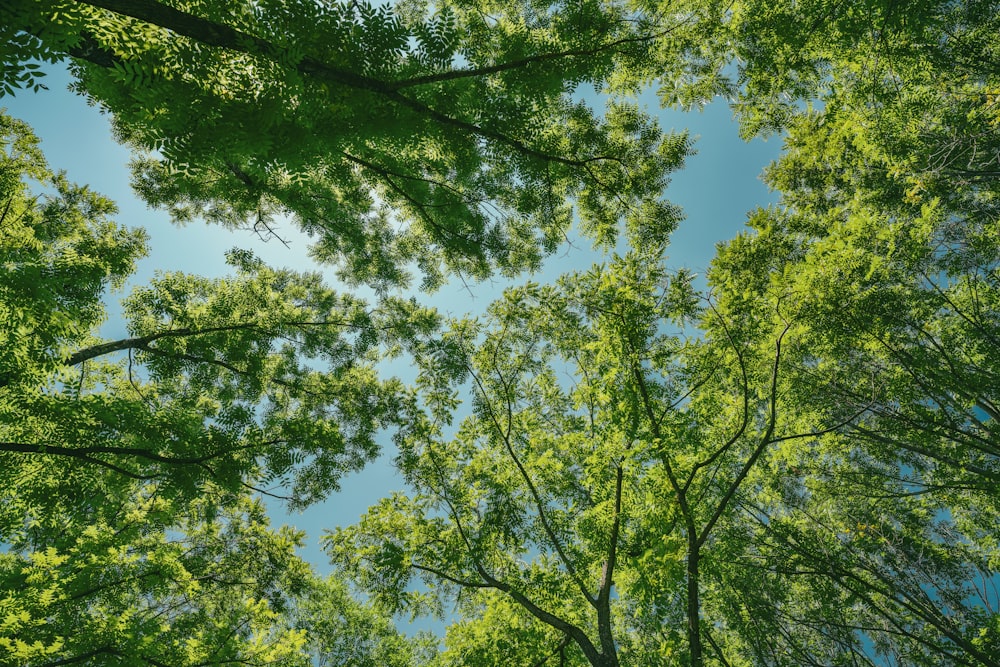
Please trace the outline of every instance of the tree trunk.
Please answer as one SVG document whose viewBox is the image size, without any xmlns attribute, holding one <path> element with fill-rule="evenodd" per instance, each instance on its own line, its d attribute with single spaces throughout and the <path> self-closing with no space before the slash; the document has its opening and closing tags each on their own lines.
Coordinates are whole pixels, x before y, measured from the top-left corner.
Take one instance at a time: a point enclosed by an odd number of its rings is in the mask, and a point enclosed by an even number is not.
<svg viewBox="0 0 1000 667">
<path fill-rule="evenodd" d="M 689 540 L 689 544 L 687 560 L 687 633 L 689 646 L 691 667 L 703 667 L 703 661 L 699 622 L 700 610 L 699 587 L 699 548 L 693 535 Z"/>
</svg>

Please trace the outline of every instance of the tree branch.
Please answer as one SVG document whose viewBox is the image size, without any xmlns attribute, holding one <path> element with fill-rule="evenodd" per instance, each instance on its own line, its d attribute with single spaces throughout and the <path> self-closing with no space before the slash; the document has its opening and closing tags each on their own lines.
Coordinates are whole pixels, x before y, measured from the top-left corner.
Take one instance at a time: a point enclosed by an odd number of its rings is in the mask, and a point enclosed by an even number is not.
<svg viewBox="0 0 1000 667">
<path fill-rule="evenodd" d="M 142 476 L 125 470 L 93 456 L 97 454 L 111 454 L 117 456 L 138 458 L 154 462 L 177 466 L 186 465 L 195 465 L 201 467 L 214 476 L 216 472 L 205 463 L 235 452 L 253 448 L 265 444 L 277 444 L 277 440 L 264 443 L 254 443 L 198 457 L 172 457 L 159 454 L 149 449 L 103 445 L 75 448 L 58 445 L 14 442 L 0 442 L 0 451 L 20 453 L 63 456 L 82 460 L 104 466 L 137 479 L 151 479 L 156 476 Z"/>
<path fill-rule="evenodd" d="M 545 533 L 555 549 L 569 576 L 574 581 L 584 597 L 591 605 L 595 605 L 596 601 L 577 572 L 572 562 L 567 555 L 549 522 L 541 496 L 520 459 L 517 455 L 510 441 L 510 426 L 505 430 L 500 424 L 485 387 L 479 377 L 471 367 L 466 366 L 477 386 L 484 404 L 489 412 L 491 420 L 509 455 L 515 464 L 532 497 Z M 511 409 L 508 403 L 508 422 L 511 416 Z"/>
<path fill-rule="evenodd" d="M 697 543 L 699 547 L 705 543 L 716 523 L 722 515 L 741 484 L 765 449 L 770 443 L 776 426 L 777 416 L 777 389 L 782 339 L 789 329 L 790 325 L 786 325 L 775 344 L 775 354 L 772 366 L 769 407 L 769 415 L 767 427 L 757 446 L 741 469 L 698 536 Z"/>
<path fill-rule="evenodd" d="M 40 667 L 58 667 L 89 660 L 97 656 L 104 654 L 108 654 L 120 657 L 126 657 L 119 651 L 111 647 L 101 647 L 69 658 L 65 658 L 42 664 Z"/>
<path fill-rule="evenodd" d="M 158 26 L 207 45 L 247 54 L 280 63 L 286 62 L 287 49 L 269 41 L 216 22 L 184 12 L 151 0 L 75 0 L 79 3 L 104 9 Z M 356 89 L 371 92 L 444 125 L 456 128 L 470 134 L 501 143 L 524 155 L 537 158 L 547 162 L 555 162 L 577 167 L 585 166 L 588 161 L 552 155 L 531 147 L 522 141 L 510 136 L 443 113 L 417 100 L 401 94 L 391 83 L 332 66 L 306 55 L 294 67 L 299 73 Z M 77 57 L 83 57 L 104 67 L 108 66 L 108 57 L 114 59 L 113 54 L 93 55 L 103 49 L 95 44 L 93 48 L 77 50 Z"/>
<path fill-rule="evenodd" d="M 610 533 L 608 550 L 603 570 L 602 579 L 595 604 L 598 618 L 598 631 L 603 653 L 615 661 L 611 664 L 617 664 L 617 651 L 612 630 L 612 625 L 610 601 L 617 558 L 621 522 L 623 479 L 623 464 L 619 464 L 616 473 L 614 504 L 614 517 Z"/>
<path fill-rule="evenodd" d="M 463 587 L 470 588 L 494 588 L 493 584 L 482 582 L 477 582 L 460 579 L 447 573 L 430 566 L 421 565 L 416 563 L 411 563 L 410 566 L 415 569 L 429 573 Z"/>
<path fill-rule="evenodd" d="M 75 366 L 91 359 L 124 350 L 137 349 L 148 351 L 147 345 L 157 340 L 166 338 L 194 336 L 227 331 L 251 329 L 257 328 L 258 324 L 239 324 L 198 329 L 182 328 L 143 336 L 106 342 L 91 346 L 78 351 L 69 356 L 64 362 L 67 366 Z"/>
<path fill-rule="evenodd" d="M 560 641 L 552 651 L 533 664 L 532 667 L 544 667 L 550 658 L 561 653 L 565 647 L 569 645 L 572 640 L 570 636 L 564 635 Z"/>
<path fill-rule="evenodd" d="M 740 439 L 745 432 L 749 422 L 749 379 L 743 354 L 736 342 L 725 320 L 709 300 L 710 306 L 717 316 L 729 342 L 736 355 L 741 376 L 743 403 L 743 410 L 740 425 L 735 432 L 727 441 L 705 460 L 697 463 L 693 466 L 682 488 L 686 492 L 693 481 L 698 470 L 711 464 L 721 456 Z"/>
<path fill-rule="evenodd" d="M 578 645 L 592 665 L 601 665 L 602 655 L 583 631 L 576 626 L 541 608 L 521 593 L 515 590 L 507 584 L 500 584 L 497 588 L 510 596 L 527 611 L 538 619 L 572 638 Z"/>
</svg>

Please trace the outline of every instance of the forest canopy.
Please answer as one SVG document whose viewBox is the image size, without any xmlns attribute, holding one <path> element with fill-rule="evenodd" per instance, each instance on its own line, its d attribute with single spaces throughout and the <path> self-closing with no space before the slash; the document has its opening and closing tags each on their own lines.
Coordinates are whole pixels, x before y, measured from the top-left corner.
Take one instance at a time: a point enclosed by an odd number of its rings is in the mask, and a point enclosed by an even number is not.
<svg viewBox="0 0 1000 667">
<path fill-rule="evenodd" d="M 114 202 L 48 167 L 28 120 L 0 116 L 0 666 L 116 665 L 669 666 L 996 666 L 1000 653 L 1000 5 L 996 0 L 861 2 L 739 0 L 371 3 L 316 0 L 17 0 L 0 6 L 0 95 L 43 95 L 47 70 L 69 67 L 73 91 L 108 114 L 116 139 L 131 151 L 133 192 L 178 223 L 212 223 L 267 236 L 286 220 L 309 237 L 313 270 L 275 268 L 245 248 L 229 250 L 225 277 L 163 271 L 141 284 L 130 278 L 149 247 L 145 231 L 116 222 Z M 671 235 L 688 221 L 664 188 L 694 149 L 687 132 L 665 132 L 637 97 L 652 89 L 664 108 L 690 110 L 722 97 L 731 106 L 743 137 L 777 136 L 783 152 L 762 174 L 778 203 L 747 212 L 746 230 L 720 243 L 704 277 L 668 258 Z M 350 525 L 329 525 L 321 540 L 333 572 L 324 577 L 299 554 L 306 535 L 271 521 L 267 508 L 335 502 L 346 474 L 388 461 L 405 484 Z M 475 293 L 491 277 L 511 286 L 481 313 L 445 314 L 427 305 L 428 294 L 455 280 Z M 531 276 L 553 252 L 577 252 L 569 235 L 593 244 L 602 259 L 545 283 Z M 442 634 L 406 632 L 406 620 L 437 617 Z M 126 336 L 104 336 L 110 316 Z"/>
</svg>

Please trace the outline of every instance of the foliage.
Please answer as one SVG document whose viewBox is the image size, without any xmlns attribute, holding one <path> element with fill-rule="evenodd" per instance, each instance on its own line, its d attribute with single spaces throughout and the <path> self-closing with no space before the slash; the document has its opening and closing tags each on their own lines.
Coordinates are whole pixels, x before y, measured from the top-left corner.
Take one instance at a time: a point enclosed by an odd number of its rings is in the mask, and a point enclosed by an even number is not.
<svg viewBox="0 0 1000 667">
<path fill-rule="evenodd" d="M 997 230 L 994 71 L 986 67 L 996 40 L 983 33 L 994 15 L 950 6 L 911 16 L 893 30 L 948 34 L 909 55 L 892 56 L 870 81 L 858 73 L 872 53 L 858 45 L 837 51 L 835 39 L 774 67 L 797 79 L 753 79 L 769 49 L 746 60 L 743 115 L 749 134 L 767 127 L 787 130 L 786 153 L 767 172 L 768 183 L 781 190 L 783 207 L 752 214 L 753 232 L 723 245 L 710 273 L 712 294 L 699 318 L 700 344 L 673 344 L 672 365 L 660 366 L 650 340 L 667 330 L 669 318 L 633 267 L 658 263 L 648 240 L 632 243 L 634 256 L 588 276 L 570 276 L 556 288 L 525 287 L 493 306 L 488 323 L 455 322 L 449 336 L 416 352 L 426 366 L 420 387 L 430 417 L 416 416 L 399 461 L 415 491 L 378 504 L 356 527 L 333 532 L 327 542 L 335 562 L 392 609 L 441 610 L 442 599 L 455 598 L 464 620 L 450 628 L 445 665 L 511 651 L 542 664 L 550 660 L 604 664 L 996 664 L 996 457 Z M 451 430 L 460 385 L 471 378 L 473 416 Z M 779 97 L 820 95 L 816 109 L 775 104 L 755 86 L 767 83 Z M 563 315 L 567 294 L 618 318 L 613 328 L 589 311 Z M 760 20 L 776 32 L 792 27 L 740 8 L 727 29 Z M 603 567 L 617 566 L 614 604 L 599 604 Z M 625 555 L 605 546 L 635 534 L 657 544 Z M 984 59 L 942 65 L 960 45 Z M 604 466 L 599 475 L 584 456 L 591 451 Z M 581 386 L 602 398 L 588 407 Z M 621 430 L 595 430 L 605 419 Z M 601 507 L 603 522 L 583 508 Z M 637 503 L 642 488 L 655 502 Z M 511 640 L 489 631 L 508 627 Z M 415 576 L 430 590 L 412 588 Z M 644 307 L 622 307 L 635 297 Z"/>
<path fill-rule="evenodd" d="M 818 0 L 767 2 L 752 0 L 725 3 L 703 0 L 690 8 L 687 21 L 697 24 L 703 46 L 695 53 L 689 47 L 685 57 L 673 58 L 671 52 L 660 58 L 664 73 L 661 93 L 666 104 L 688 106 L 708 103 L 716 93 L 727 95 L 734 101 L 747 135 L 781 131 L 803 102 L 832 99 L 848 100 L 852 111 L 866 111 L 872 124 L 881 124 L 880 113 L 918 107 L 933 111 L 935 102 L 973 107 L 984 101 L 968 90 L 970 86 L 987 95 L 996 84 L 997 45 L 997 3 L 993 0 L 899 2 Z M 892 139 L 894 127 L 885 124 L 875 136 Z M 919 124 L 922 120 L 914 113 L 909 119 Z M 936 130 L 950 130 L 949 124 Z"/>
<path fill-rule="evenodd" d="M 983 2 L 952 5 L 945 14 L 914 14 L 892 30 L 942 31 L 943 37 L 883 60 L 878 71 L 848 67 L 873 54 L 864 48 L 830 55 L 828 89 L 819 108 L 807 108 L 786 123 L 785 154 L 767 170 L 766 180 L 782 193 L 782 207 L 752 214 L 753 234 L 733 240 L 720 250 L 712 276 L 725 306 L 753 323 L 773 322 L 776 307 L 801 343 L 790 355 L 796 364 L 794 410 L 810 410 L 826 422 L 859 415 L 814 448 L 789 450 L 774 471 L 773 489 L 744 508 L 756 522 L 755 581 L 742 589 L 764 593 L 743 599 L 754 621 L 743 632 L 770 638 L 767 651 L 797 665 L 819 640 L 831 643 L 820 663 L 851 659 L 866 664 L 992 664 L 999 602 L 996 591 L 997 370 L 993 353 L 1000 329 L 997 313 L 998 222 L 996 165 L 995 72 L 988 67 L 996 42 L 987 29 L 996 13 L 977 14 Z M 887 33 L 885 47 L 892 51 L 897 33 Z"/>
<path fill-rule="evenodd" d="M 994 666 L 999 649 L 1000 371 L 1000 134 L 997 2 L 736 1 L 520 3 L 407 1 L 379 9 L 365 3 L 48 0 L 0 7 L 4 92 L 41 85 L 36 60 L 73 59 L 77 90 L 112 112 L 119 137 L 137 150 L 135 186 L 148 202 L 168 207 L 179 222 L 199 218 L 267 233 L 286 214 L 316 238 L 315 257 L 339 264 L 343 279 L 387 292 L 418 270 L 431 289 L 450 271 L 478 278 L 536 267 L 576 217 L 581 228 L 614 256 L 548 285 L 514 286 L 482 316 L 447 322 L 412 301 L 384 298 L 377 308 L 328 289 L 318 275 L 271 269 L 244 250 L 229 253 L 234 276 L 213 279 L 164 272 L 124 300 L 129 338 L 101 340 L 104 291 L 124 283 L 144 248 L 144 235 L 112 224 L 113 204 L 48 172 L 26 127 L 0 116 L 0 500 L 0 644 L 17 664 L 210 664 L 217 662 L 378 665 Z M 664 103 L 690 107 L 724 94 L 735 105 L 745 136 L 782 132 L 786 151 L 764 174 L 781 205 L 750 213 L 750 231 L 720 245 L 701 295 L 688 272 L 665 269 L 664 249 L 681 213 L 659 198 L 667 175 L 690 150 L 686 135 L 666 136 L 636 107 L 614 97 L 601 119 L 576 99 L 587 86 L 620 95 L 656 79 Z M 332 529 L 323 542 L 342 579 L 317 579 L 294 556 L 297 532 L 270 529 L 248 491 L 285 489 L 298 507 L 327 496 L 341 475 L 376 456 L 378 432 L 393 425 L 406 489 L 380 501 L 354 526 Z M 403 638 L 390 617 L 453 614 L 441 651 L 432 638 Z M 411 356 L 419 372 L 412 388 L 378 374 L 386 350 Z M 47 184 L 48 194 L 32 197 L 27 177 Z"/>
<path fill-rule="evenodd" d="M 754 328 L 785 322 L 796 345 L 787 352 L 795 390 L 785 401 L 791 410 L 828 424 L 851 419 L 811 447 L 789 448 L 771 471 L 769 491 L 747 501 L 743 509 L 757 524 L 745 568 L 755 575 L 734 585 L 729 615 L 744 614 L 742 634 L 765 644 L 753 654 L 756 661 L 795 664 L 995 664 L 996 624 L 1000 603 L 996 593 L 996 384 L 998 216 L 997 36 L 995 3 L 797 3 L 736 3 L 729 21 L 715 32 L 740 62 L 737 105 L 746 133 L 785 131 L 785 154 L 767 170 L 766 180 L 782 194 L 782 207 L 751 214 L 753 233 L 724 244 L 714 265 L 712 282 L 722 311 Z"/>
<path fill-rule="evenodd" d="M 433 316 L 403 300 L 388 301 L 376 312 L 355 298 L 335 294 L 317 275 L 270 269 L 245 251 L 232 251 L 228 260 L 238 271 L 232 278 L 210 279 L 165 272 L 124 300 L 129 338 L 104 342 L 93 334 L 104 318 L 103 291 L 110 284 L 121 284 L 144 249 L 142 231 L 124 231 L 106 218 L 114 206 L 105 199 L 55 176 L 56 194 L 32 199 L 15 172 L 27 162 L 37 177 L 45 177 L 44 164 L 21 125 L 7 119 L 9 146 L 5 176 L 2 281 L 6 343 L 3 347 L 3 451 L 10 460 L 27 462 L 35 455 L 74 470 L 82 462 L 103 467 L 126 479 L 166 478 L 166 488 L 191 498 L 206 478 L 233 492 L 248 480 L 270 483 L 289 478 L 293 500 L 304 505 L 335 489 L 338 477 L 377 455 L 376 433 L 390 422 L 400 393 L 396 381 L 379 379 L 373 369 L 378 355 L 376 329 L 433 327 Z M 4 468 L 5 490 L 12 495 L 45 497 L 55 491 L 27 483 L 17 464 Z"/>
<path fill-rule="evenodd" d="M 272 270 L 244 250 L 229 253 L 236 276 L 212 280 L 167 272 L 132 293 L 123 303 L 130 338 L 109 341 L 98 338 L 108 286 L 121 286 L 145 251 L 145 233 L 116 226 L 112 202 L 49 171 L 28 126 L 4 115 L 0 117 L 0 322 L 0 463 L 0 665 L 96 664 L 306 664 L 307 631 L 284 624 L 282 613 L 310 582 L 309 567 L 294 555 L 303 535 L 286 528 L 270 530 L 262 503 L 247 494 L 256 484 L 287 485 L 292 504 L 305 505 L 329 494 L 343 473 L 361 466 L 378 453 L 377 432 L 390 423 L 401 394 L 395 382 L 376 377 L 377 329 L 392 329 L 397 336 L 434 326 L 434 316 L 403 300 L 387 300 L 378 312 L 326 288 L 318 275 Z M 49 189 L 33 196 L 30 177 Z"/>
<path fill-rule="evenodd" d="M 30 73 L 25 53 L 44 60 L 72 56 L 80 92 L 112 113 L 118 137 L 138 150 L 135 187 L 146 202 L 167 208 L 180 223 L 196 218 L 270 234 L 276 219 L 289 216 L 313 238 L 316 258 L 340 264 L 343 280 L 386 288 L 407 283 L 414 264 L 428 287 L 439 286 L 447 270 L 482 279 L 497 268 L 507 275 L 535 267 L 562 239 L 574 214 L 598 242 L 613 243 L 619 222 L 635 207 L 660 195 L 667 172 L 678 166 L 687 149 L 684 136 L 664 138 L 654 122 L 633 104 L 615 101 L 602 119 L 572 94 L 582 85 L 600 89 L 612 70 L 640 60 L 648 39 L 635 33 L 625 7 L 595 1 L 543 4 L 526 12 L 520 3 L 402 3 L 396 8 L 353 2 L 143 2 L 46 0 L 7 7 L 5 19 L 25 45 L 5 54 L 13 86 Z"/>
<path fill-rule="evenodd" d="M 810 644 L 800 625 L 807 618 L 815 629 L 837 639 L 827 655 L 856 655 L 870 665 L 874 655 L 893 664 L 994 664 L 989 649 L 999 602 L 992 582 L 996 576 L 997 469 L 997 371 L 993 351 L 1000 328 L 997 313 L 998 227 L 953 219 L 935 201 L 899 221 L 856 202 L 835 221 L 816 222 L 811 213 L 759 211 L 753 221 L 759 234 L 729 243 L 717 260 L 714 280 L 729 296 L 725 304 L 757 323 L 768 315 L 764 304 L 779 304 L 782 316 L 794 322 L 795 393 L 788 398 L 795 411 L 809 411 L 827 422 L 858 416 L 811 448 L 788 448 L 774 468 L 770 491 L 748 502 L 744 509 L 758 522 L 755 562 L 760 579 L 746 590 L 767 591 L 762 599 L 746 603 L 761 609 L 783 609 L 754 615 L 757 626 L 746 631 L 774 636 L 770 649 L 796 659 Z M 866 647 L 854 637 L 864 627 L 872 645 Z M 783 582 L 789 571 L 798 574 L 794 589 Z"/>
<path fill-rule="evenodd" d="M 391 618 L 380 613 L 369 605 L 356 601 L 345 583 L 334 577 L 322 579 L 314 577 L 302 593 L 298 595 L 286 615 L 290 627 L 303 632 L 308 641 L 306 648 L 309 656 L 309 664 L 315 667 L 407 667 L 424 664 L 436 653 L 437 640 L 432 635 L 420 634 L 412 640 L 401 634 L 392 623 Z"/>
<path fill-rule="evenodd" d="M 4 648 L 0 664 L 13 666 L 76 663 L 110 665 L 157 664 L 184 665 L 228 664 L 234 661 L 257 665 L 298 662 L 305 639 L 302 633 L 281 629 L 276 622 L 286 595 L 300 587 L 308 567 L 293 554 L 302 537 L 287 529 L 269 531 L 261 503 L 243 499 L 217 514 L 208 496 L 184 508 L 162 498 L 156 485 L 134 482 L 123 497 L 92 499 L 105 507 L 92 513 L 89 522 L 67 520 L 58 532 L 34 522 L 13 539 L 12 549 L 0 557 L 0 646 Z"/>
<path fill-rule="evenodd" d="M 409 496 L 396 495 L 373 507 L 357 526 L 335 530 L 325 540 L 334 561 L 389 611 L 440 611 L 445 600 L 455 599 L 465 620 L 449 630 L 443 664 L 467 663 L 474 656 L 521 654 L 524 663 L 558 655 L 569 664 L 701 664 L 724 659 L 728 618 L 707 616 L 721 606 L 737 545 L 723 537 L 733 529 L 735 501 L 759 483 L 756 471 L 780 444 L 817 438 L 805 419 L 777 408 L 785 392 L 780 326 L 770 336 L 770 354 L 711 309 L 700 314 L 688 274 L 665 272 L 659 252 L 635 251 L 585 273 L 567 275 L 554 286 L 529 285 L 511 290 L 490 308 L 488 321 L 456 320 L 444 338 L 428 340 L 414 351 L 423 368 L 418 383 L 427 412 L 415 414 L 401 439 L 398 464 L 414 490 Z M 705 317 L 709 341 L 686 340 L 670 332 L 676 322 Z M 473 413 L 453 429 L 449 426 L 459 405 L 456 388 L 469 381 Z M 495 664 L 479 656 L 474 664 Z M 492 630 L 508 627 L 512 636 Z"/>
<path fill-rule="evenodd" d="M 686 275 L 665 272 L 658 253 L 635 251 L 551 285 L 514 288 L 490 307 L 487 320 L 454 320 L 445 336 L 417 343 L 421 408 L 401 435 L 397 463 L 413 490 L 382 500 L 354 527 L 334 529 L 325 539 L 332 561 L 388 612 L 440 613 L 452 602 L 461 620 L 450 626 L 439 664 L 499 664 L 511 656 L 525 664 L 655 665 L 992 664 L 996 616 L 996 372 L 990 352 L 1000 329 L 996 317 L 996 226 L 980 229 L 953 224 L 928 207 L 922 218 L 894 224 L 874 215 L 824 227 L 792 211 L 758 211 L 752 222 L 758 231 L 723 246 L 710 274 L 714 294 L 700 305 Z M 688 340 L 673 331 L 682 322 L 697 322 L 700 336 Z M 471 394 L 471 414 L 455 426 L 463 394 Z"/>
</svg>

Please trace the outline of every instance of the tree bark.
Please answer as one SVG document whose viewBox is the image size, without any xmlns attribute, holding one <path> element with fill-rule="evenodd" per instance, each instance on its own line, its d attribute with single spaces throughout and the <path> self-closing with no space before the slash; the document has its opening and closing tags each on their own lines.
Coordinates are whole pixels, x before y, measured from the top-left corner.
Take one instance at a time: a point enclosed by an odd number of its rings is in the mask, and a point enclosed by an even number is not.
<svg viewBox="0 0 1000 667">
<path fill-rule="evenodd" d="M 690 655 L 690 663 L 692 667 L 703 667 L 703 660 L 700 629 L 699 565 L 700 555 L 700 548 L 695 534 L 689 534 L 686 570 L 687 580 L 687 633 Z"/>
</svg>

